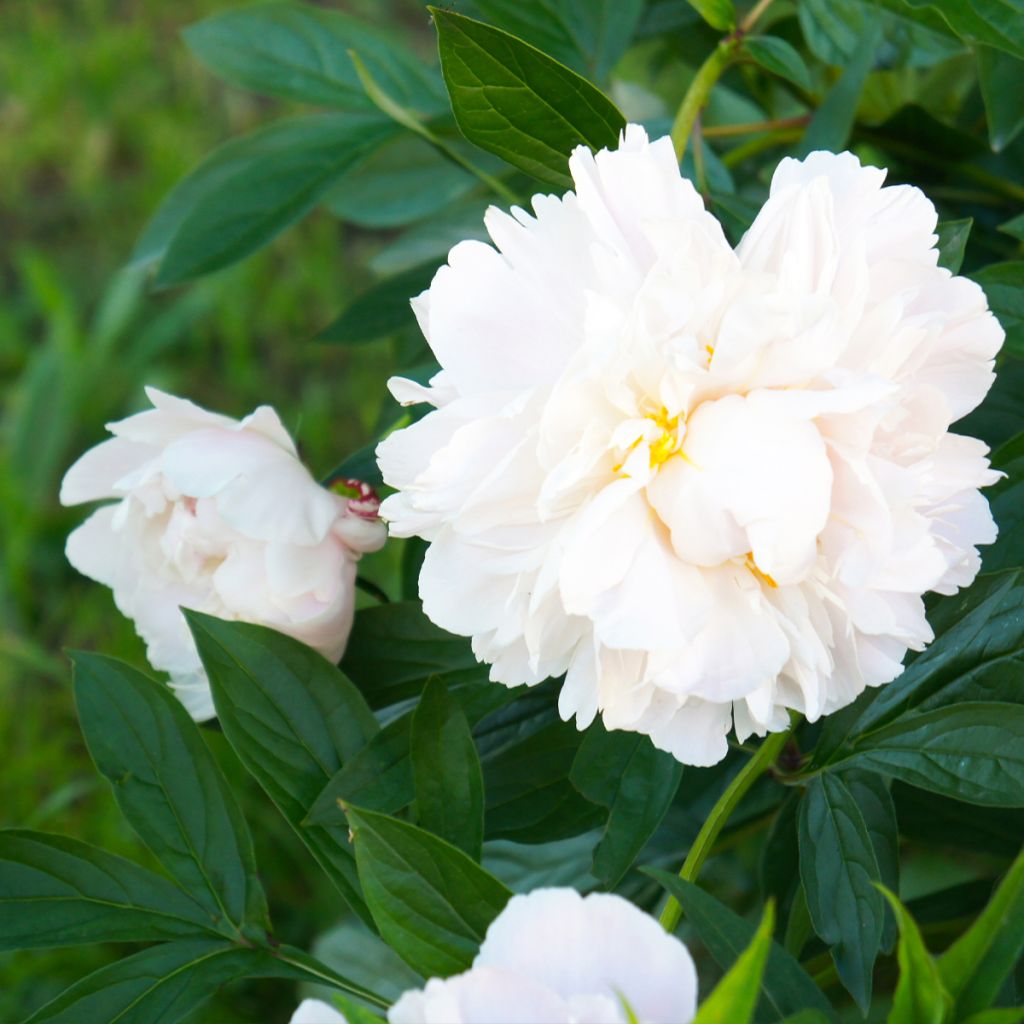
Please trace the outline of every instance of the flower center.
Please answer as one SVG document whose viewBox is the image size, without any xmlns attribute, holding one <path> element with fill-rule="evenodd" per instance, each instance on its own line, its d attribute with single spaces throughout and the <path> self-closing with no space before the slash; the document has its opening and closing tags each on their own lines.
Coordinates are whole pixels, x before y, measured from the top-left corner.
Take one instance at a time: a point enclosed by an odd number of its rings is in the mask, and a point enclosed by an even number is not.
<svg viewBox="0 0 1024 1024">
<path fill-rule="evenodd" d="M 652 421 L 663 432 L 650 446 L 650 466 L 652 470 L 656 468 L 680 451 L 682 442 L 679 437 L 679 426 L 680 416 L 669 417 L 666 409 L 662 407 L 657 413 L 649 414 L 646 418 Z"/>
<path fill-rule="evenodd" d="M 681 425 L 685 424 L 685 415 L 681 414 L 670 416 L 666 408 L 662 405 L 657 411 L 645 413 L 642 418 L 630 422 L 640 433 L 624 448 L 625 453 L 621 459 L 613 468 L 613 472 L 621 473 L 631 453 L 644 441 L 648 441 L 649 465 L 652 471 L 677 454 L 686 457 L 682 450 Z M 649 426 L 639 426 L 646 423 L 652 424 L 660 433 L 655 435 Z"/>
</svg>

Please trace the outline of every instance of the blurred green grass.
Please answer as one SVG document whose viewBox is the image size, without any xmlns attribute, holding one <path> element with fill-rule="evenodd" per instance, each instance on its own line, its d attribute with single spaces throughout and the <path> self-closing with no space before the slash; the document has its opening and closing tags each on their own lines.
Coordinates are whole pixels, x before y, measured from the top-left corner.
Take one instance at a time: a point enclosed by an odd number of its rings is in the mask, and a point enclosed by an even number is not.
<svg viewBox="0 0 1024 1024">
<path fill-rule="evenodd" d="M 63 557 L 64 539 L 86 510 L 60 508 L 56 498 L 62 473 L 76 456 L 103 437 L 103 424 L 143 405 L 142 384 L 152 383 L 237 416 L 266 401 L 278 408 L 315 473 L 322 474 L 369 438 L 382 401 L 389 360 L 386 350 L 365 350 L 357 356 L 309 340 L 366 280 L 370 240 L 319 212 L 254 259 L 191 288 L 148 295 L 144 275 L 124 268 L 139 230 L 171 185 L 222 140 L 268 118 L 269 103 L 219 83 L 192 59 L 177 35 L 186 24 L 234 4 L 217 0 L 13 0 L 0 8 L 0 424 L 0 805 L 0 824 L 62 832 L 147 862 L 94 770 L 80 738 L 62 648 L 95 648 L 145 665 L 141 644 L 104 589 L 74 574 Z M 213 742 L 243 791 L 281 934 L 302 945 L 329 924 L 337 901 L 301 849 L 214 733 Z M 81 976 L 124 952 L 113 947 L 0 955 L 0 1022 L 19 1021 Z M 219 1023 L 286 1020 L 295 1002 L 278 982 L 221 997 L 194 1019 Z M 379 19 L 382 5 L 365 2 L 339 5 Z M 409 3 L 396 5 L 415 30 L 418 15 Z"/>
</svg>

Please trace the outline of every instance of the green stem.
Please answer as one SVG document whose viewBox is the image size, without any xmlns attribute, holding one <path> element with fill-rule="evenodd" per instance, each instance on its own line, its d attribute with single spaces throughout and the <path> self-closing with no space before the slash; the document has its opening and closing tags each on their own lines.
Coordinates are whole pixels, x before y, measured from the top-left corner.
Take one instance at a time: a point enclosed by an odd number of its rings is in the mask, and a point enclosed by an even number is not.
<svg viewBox="0 0 1024 1024">
<path fill-rule="evenodd" d="M 687 881 L 694 882 L 704 862 L 711 852 L 717 838 L 731 815 L 749 789 L 765 770 L 773 764 L 789 738 L 792 728 L 769 735 L 756 752 L 737 774 L 720 797 L 701 828 L 679 872 L 679 877 Z M 669 933 L 674 932 L 681 918 L 681 906 L 673 897 L 669 897 L 660 916 L 660 922 Z"/>
<path fill-rule="evenodd" d="M 671 136 L 677 158 L 681 161 L 685 153 L 689 138 L 700 113 L 706 103 L 711 90 L 730 63 L 740 41 L 737 37 L 727 37 L 718 44 L 698 71 L 687 91 L 678 110 L 672 127 Z"/>
</svg>

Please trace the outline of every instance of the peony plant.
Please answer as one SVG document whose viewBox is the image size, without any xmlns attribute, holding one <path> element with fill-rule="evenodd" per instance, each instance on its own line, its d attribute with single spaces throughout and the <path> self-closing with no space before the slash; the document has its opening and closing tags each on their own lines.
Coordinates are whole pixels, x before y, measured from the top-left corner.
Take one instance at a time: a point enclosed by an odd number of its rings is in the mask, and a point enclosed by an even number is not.
<svg viewBox="0 0 1024 1024">
<path fill-rule="evenodd" d="M 1024 1019 L 1024 774 L 1021 324 L 1024 260 L 992 261 L 1024 240 L 1013 170 L 1024 166 L 1014 82 L 1024 87 L 1024 29 L 995 8 L 914 2 L 673 0 L 478 0 L 430 11 L 440 66 L 422 60 L 392 32 L 326 8 L 279 1 L 219 13 L 185 33 L 193 53 L 235 85 L 329 110 L 280 120 L 223 145 L 173 190 L 143 233 L 135 257 L 159 286 L 180 285 L 242 259 L 317 205 L 363 230 L 396 229 L 373 259 L 381 277 L 317 337 L 352 348 L 391 337 L 393 369 L 375 437 L 318 482 L 276 413 L 266 405 L 239 420 L 158 390 L 67 470 L 59 499 L 69 506 L 104 501 L 67 539 L 71 565 L 111 590 L 118 610 L 132 620 L 158 678 L 104 654 L 72 652 L 78 720 L 93 760 L 159 871 L 70 838 L 28 829 L 0 829 L 0 949 L 132 942 L 130 951 L 43 1005 L 25 1024 L 148 1024 L 193 1019 L 220 985 L 268 977 L 286 988 L 292 1024 L 687 1024 L 885 1020 L 893 1024 L 1010 1024 Z M 260 871 L 235 759 L 294 831 L 329 888 L 338 941 L 295 933 Z"/>
</svg>

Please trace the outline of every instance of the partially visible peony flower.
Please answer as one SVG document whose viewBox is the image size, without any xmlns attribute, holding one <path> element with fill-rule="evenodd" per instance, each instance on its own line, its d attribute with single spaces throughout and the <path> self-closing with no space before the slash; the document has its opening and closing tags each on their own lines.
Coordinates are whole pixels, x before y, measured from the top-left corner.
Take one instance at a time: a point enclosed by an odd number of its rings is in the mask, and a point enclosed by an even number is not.
<svg viewBox="0 0 1024 1024">
<path fill-rule="evenodd" d="M 67 557 L 76 570 L 112 588 L 118 608 L 134 622 L 153 666 L 169 672 L 174 690 L 196 720 L 215 715 L 207 679 L 180 608 L 266 625 L 299 639 L 336 661 L 345 647 L 353 619 L 355 566 L 361 553 L 378 549 L 386 538 L 372 490 L 350 480 L 340 495 L 319 486 L 299 460 L 293 442 L 274 411 L 265 405 L 241 421 L 209 412 L 185 400 L 147 388 L 153 408 L 108 426 L 114 437 L 87 452 L 66 473 L 59 496 L 64 505 L 119 498 L 97 511 L 67 539 Z"/>
<path fill-rule="evenodd" d="M 289 1024 L 347 1024 L 346 1019 L 342 1013 L 325 1002 L 315 999 L 305 999 L 298 1007 L 290 1020 Z"/>
<path fill-rule="evenodd" d="M 983 443 L 948 431 L 987 394 L 1003 333 L 977 284 L 937 267 L 935 208 L 916 187 L 882 187 L 885 174 L 847 153 L 781 161 L 768 200 L 735 251 L 678 167 L 668 138 L 650 144 L 642 129 L 630 125 L 615 152 L 577 150 L 570 162 L 576 193 L 534 197 L 533 212 L 489 210 L 485 220 L 495 247 L 474 241 L 459 243 L 413 308 L 442 369 L 427 387 L 396 378 L 391 391 L 403 403 L 427 402 L 437 409 L 384 441 L 377 451 L 385 480 L 398 490 L 381 507 L 393 535 L 430 540 L 419 583 L 425 611 L 439 626 L 471 638 L 494 680 L 514 687 L 566 673 L 559 709 L 583 728 L 600 712 L 607 728 L 641 731 L 686 764 L 710 765 L 725 756 L 730 725 L 740 739 L 786 727 L 790 708 L 814 720 L 899 675 L 906 650 L 923 648 L 932 638 L 921 597 L 927 590 L 948 594 L 971 582 L 980 568 L 977 546 L 994 540 L 995 527 L 979 488 L 995 481 Z"/>
<path fill-rule="evenodd" d="M 431 979 L 422 990 L 406 992 L 388 1013 L 391 1024 L 628 1024 L 630 1011 L 641 1024 L 688 1024 L 695 1014 L 697 989 L 696 969 L 684 944 L 664 931 L 658 923 L 622 897 L 595 892 L 583 898 L 573 889 L 544 889 L 513 897 L 491 925 L 470 971 L 447 979 Z"/>
</svg>

